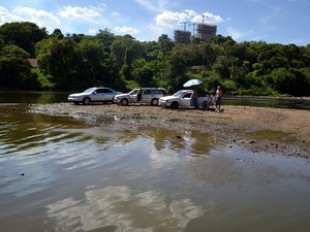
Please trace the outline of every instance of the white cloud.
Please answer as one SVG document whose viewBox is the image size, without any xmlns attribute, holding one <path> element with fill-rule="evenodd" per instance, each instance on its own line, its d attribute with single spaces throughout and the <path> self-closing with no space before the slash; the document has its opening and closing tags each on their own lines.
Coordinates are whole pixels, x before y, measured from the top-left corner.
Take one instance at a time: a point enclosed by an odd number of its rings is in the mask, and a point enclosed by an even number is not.
<svg viewBox="0 0 310 232">
<path fill-rule="evenodd" d="M 119 33 L 122 34 L 128 34 L 132 35 L 133 34 L 137 34 L 141 32 L 137 29 L 130 26 L 123 26 L 121 27 L 116 27 L 115 26 L 114 31 Z"/>
<path fill-rule="evenodd" d="M 45 27 L 50 34 L 56 28 L 61 29 L 63 33 L 83 33 L 87 32 L 93 35 L 93 29 L 96 24 L 102 26 L 96 30 L 99 30 L 104 24 L 104 27 L 111 27 L 110 21 L 106 20 L 101 16 L 101 12 L 105 6 L 101 4 L 100 7 L 78 7 L 66 6 L 62 8 L 60 12 L 53 13 L 43 10 L 30 7 L 20 6 L 14 7 L 10 10 L 0 5 L 0 25 L 5 23 L 26 21 L 35 23 L 40 27 Z M 64 17 L 67 20 L 63 21 Z"/>
<path fill-rule="evenodd" d="M 151 1 L 147 0 L 135 0 L 136 2 L 150 10 L 155 11 L 157 11 L 157 8 Z"/>
<path fill-rule="evenodd" d="M 65 6 L 59 13 L 60 16 L 64 18 L 77 19 L 87 21 L 92 21 L 94 18 L 99 17 L 101 16 L 101 12 L 100 14 L 101 8 L 95 8 L 83 7 L 79 7 Z"/>
<path fill-rule="evenodd" d="M 184 12 L 178 13 L 180 12 L 167 11 L 162 12 L 162 13 L 157 15 L 155 21 L 156 19 L 156 25 L 159 26 L 164 27 L 168 27 L 172 28 L 184 21 L 188 20 L 188 15 Z"/>
<path fill-rule="evenodd" d="M 93 231 L 111 227 L 111 225 L 117 225 L 116 231 L 161 231 L 165 222 L 170 231 L 183 231 L 191 220 L 198 218 L 204 215 L 205 211 L 201 206 L 197 205 L 189 198 L 180 198 L 176 200 L 167 200 L 167 196 L 155 191 L 148 191 L 136 193 L 127 187 L 123 186 L 108 186 L 102 189 L 89 189 L 82 200 L 77 200 L 71 197 L 54 202 L 46 206 L 46 212 L 49 219 L 53 220 L 58 231 L 71 231 L 73 223 L 76 231 Z M 147 216 L 152 215 L 146 223 L 138 216 L 143 214 Z"/>
<path fill-rule="evenodd" d="M 14 14 L 19 16 L 24 19 L 28 20 L 35 23 L 40 26 L 43 27 L 47 25 L 49 25 L 53 27 L 55 26 L 59 26 L 60 24 L 60 20 L 55 16 L 53 14 L 43 10 L 39 10 L 28 7 L 20 7 L 22 6 L 15 8 L 13 11 Z"/>
<path fill-rule="evenodd" d="M 16 21 L 21 21 L 22 18 L 9 12 L 7 9 L 1 6 L 0 7 L 0 25 L 4 24 L 4 23 Z"/>
<path fill-rule="evenodd" d="M 112 16 L 116 17 L 120 16 L 119 12 L 112 12 L 111 15 Z"/>
<path fill-rule="evenodd" d="M 25 21 L 32 22 L 36 24 L 40 27 L 44 27 L 48 30 L 52 30 L 55 28 L 59 27 L 60 23 L 60 20 L 55 16 L 47 11 L 34 9 L 35 8 L 25 7 L 19 6 L 15 8 L 10 12 L 5 8 L 0 6 L 0 24 L 9 23 L 7 22 Z"/>
<path fill-rule="evenodd" d="M 193 17 L 192 21 L 196 23 L 202 23 L 202 22 L 210 24 L 216 25 L 224 21 L 221 17 L 222 16 L 211 14 L 213 13 L 205 12 L 201 14 L 199 14 L 195 13 L 197 14 Z"/>
<path fill-rule="evenodd" d="M 150 24 L 146 26 L 146 28 L 149 32 L 150 30 L 150 34 L 157 35 L 159 36 L 163 34 L 168 34 L 172 32 L 173 31 L 169 28 L 160 27 L 154 24 Z"/>
<path fill-rule="evenodd" d="M 165 10 L 167 3 L 170 1 L 166 0 L 157 0 L 157 1 L 155 4 L 154 1 L 146 0 L 135 0 L 137 3 L 143 6 L 149 10 L 156 12 L 160 12 Z"/>
<path fill-rule="evenodd" d="M 218 15 L 214 15 L 211 13 L 207 12 L 200 14 L 193 10 L 185 10 L 182 12 L 165 11 L 157 15 L 155 19 L 156 23 L 157 26 L 173 28 L 184 22 L 200 23 L 205 22 L 203 23 L 216 24 L 223 22 L 223 19 Z"/>
</svg>

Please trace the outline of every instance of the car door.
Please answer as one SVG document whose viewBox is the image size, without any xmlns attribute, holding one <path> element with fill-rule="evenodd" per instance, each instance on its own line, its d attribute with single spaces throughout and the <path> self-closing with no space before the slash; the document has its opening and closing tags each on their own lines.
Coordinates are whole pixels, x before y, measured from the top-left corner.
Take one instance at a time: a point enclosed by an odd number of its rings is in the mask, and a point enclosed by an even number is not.
<svg viewBox="0 0 310 232">
<path fill-rule="evenodd" d="M 103 89 L 97 89 L 94 93 L 92 98 L 93 100 L 91 101 L 104 101 L 104 98 L 105 96 L 103 92 L 104 92 Z"/>
<path fill-rule="evenodd" d="M 145 103 L 150 103 L 152 99 L 152 91 L 149 89 L 145 89 L 144 91 L 143 89 L 142 98 L 142 102 Z"/>
<path fill-rule="evenodd" d="M 114 96 L 115 95 L 113 91 L 109 89 L 101 88 L 103 89 L 98 89 L 94 92 L 93 97 L 92 96 L 93 101 L 100 101 L 104 102 L 105 101 L 112 101 L 112 100 Z"/>
<path fill-rule="evenodd" d="M 99 97 L 101 97 L 103 101 L 113 101 L 115 94 L 115 92 L 109 89 L 102 89 L 101 94 L 103 94 Z"/>
<path fill-rule="evenodd" d="M 183 94 L 183 95 L 180 100 L 180 105 L 183 107 L 189 107 L 191 106 L 190 102 L 191 104 L 191 99 L 192 93 L 187 93 Z"/>
<path fill-rule="evenodd" d="M 137 97 L 139 90 L 137 89 L 133 91 L 129 94 L 129 102 L 133 103 L 137 102 Z"/>
<path fill-rule="evenodd" d="M 95 89 L 91 95 L 90 94 L 91 100 L 95 102 L 95 101 L 99 101 L 100 97 L 100 91 L 101 90 L 97 89 L 96 90 Z"/>
</svg>

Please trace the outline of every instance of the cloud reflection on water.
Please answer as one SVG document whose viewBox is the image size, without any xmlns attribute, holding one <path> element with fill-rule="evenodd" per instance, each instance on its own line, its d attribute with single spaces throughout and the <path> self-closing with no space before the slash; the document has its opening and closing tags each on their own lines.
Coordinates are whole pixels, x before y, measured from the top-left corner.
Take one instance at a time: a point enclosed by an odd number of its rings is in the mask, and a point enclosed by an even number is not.
<svg viewBox="0 0 310 232">
<path fill-rule="evenodd" d="M 54 227 L 55 231 L 87 231 L 102 228 L 114 228 L 118 231 L 179 231 L 185 228 L 189 221 L 202 216 L 204 211 L 201 207 L 197 206 L 189 199 L 185 199 L 175 200 L 170 203 L 166 201 L 165 196 L 158 192 L 154 191 L 148 191 L 140 193 L 134 193 L 128 188 L 124 186 L 110 186 L 102 189 L 94 189 L 90 190 L 85 193 L 85 199 L 77 200 L 71 197 L 58 201 L 47 206 L 47 213 L 49 218 L 53 219 L 55 223 Z"/>
</svg>

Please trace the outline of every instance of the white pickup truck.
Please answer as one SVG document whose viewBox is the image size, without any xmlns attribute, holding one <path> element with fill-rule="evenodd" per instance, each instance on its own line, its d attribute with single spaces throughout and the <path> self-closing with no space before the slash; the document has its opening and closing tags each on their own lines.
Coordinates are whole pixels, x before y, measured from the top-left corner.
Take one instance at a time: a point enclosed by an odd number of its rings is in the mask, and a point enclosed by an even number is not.
<svg viewBox="0 0 310 232">
<path fill-rule="evenodd" d="M 173 109 L 182 108 L 192 108 L 191 99 L 193 92 L 193 90 L 181 90 L 177 92 L 170 96 L 161 97 L 159 100 L 159 104 L 160 106 L 169 107 Z M 205 94 L 198 94 L 198 106 L 202 108 L 203 109 L 207 109 L 212 105 L 214 104 L 213 97 L 209 95 Z"/>
</svg>

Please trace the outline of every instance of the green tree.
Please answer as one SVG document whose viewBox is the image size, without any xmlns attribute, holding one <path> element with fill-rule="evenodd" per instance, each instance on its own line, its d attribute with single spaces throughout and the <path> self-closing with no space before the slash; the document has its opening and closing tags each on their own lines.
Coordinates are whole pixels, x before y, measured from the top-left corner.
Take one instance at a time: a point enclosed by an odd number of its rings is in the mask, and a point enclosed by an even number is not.
<svg viewBox="0 0 310 232">
<path fill-rule="evenodd" d="M 223 56 L 218 56 L 216 61 L 212 67 L 213 70 L 223 79 L 228 79 L 230 76 L 231 59 L 229 57 Z"/>
<path fill-rule="evenodd" d="M 7 46 L 13 44 L 27 51 L 31 58 L 36 56 L 40 68 L 35 70 L 39 76 L 38 80 L 43 80 L 45 86 L 55 86 L 55 89 L 82 88 L 92 85 L 107 85 L 121 89 L 127 87 L 152 85 L 165 87 L 172 92 L 182 87 L 183 83 L 190 78 L 199 78 L 205 80 L 207 89 L 213 90 L 217 84 L 223 85 L 226 93 L 251 94 L 273 94 L 309 95 L 309 87 L 310 45 L 304 46 L 298 46 L 294 44 L 285 45 L 276 43 L 272 44 L 261 41 L 242 42 L 238 43 L 229 36 L 218 35 L 208 42 L 197 39 L 188 44 L 176 44 L 165 34 L 161 35 L 157 41 L 145 42 L 138 41 L 130 35 L 120 36 L 115 36 L 107 29 L 101 30 L 94 36 L 79 34 L 68 34 L 64 36 L 59 29 L 55 29 L 48 37 L 44 29 L 38 28 L 35 24 L 27 23 L 11 23 L 2 25 L 0 29 L 1 70 L 2 71 L 1 84 L 7 83 L 7 76 L 10 75 L 10 85 L 19 86 L 27 81 L 20 80 L 36 80 L 35 75 L 29 75 L 29 70 L 22 73 L 17 70 L 11 70 L 14 60 L 7 50 Z M 8 49 L 19 59 L 20 64 L 28 59 L 21 58 L 21 52 L 12 47 Z M 36 53 L 32 52 L 34 45 Z M 34 73 L 34 69 L 30 70 Z"/>
<path fill-rule="evenodd" d="M 284 93 L 296 96 L 303 96 L 307 94 L 309 94 L 309 84 L 308 80 L 303 73 L 298 70 L 294 69 L 291 69 L 287 70 L 283 68 L 282 68 L 274 70 L 271 74 L 272 84 L 274 89 L 278 91 L 280 93 L 284 94 Z"/>
<path fill-rule="evenodd" d="M 142 86 L 153 86 L 153 82 L 154 72 L 150 64 L 149 64 L 143 59 L 139 59 L 135 61 L 133 65 L 133 70 L 132 75 L 134 80 Z"/>
<path fill-rule="evenodd" d="M 165 71 L 165 78 L 167 78 L 168 91 L 173 91 L 173 92 L 181 88 L 183 88 L 183 84 L 188 80 L 188 76 L 186 74 L 187 69 L 188 65 L 191 65 L 191 61 L 192 59 L 190 54 L 190 50 L 187 45 L 181 44 L 176 44 L 178 45 L 174 46 L 168 59 L 168 65 L 166 70 Z"/>
<path fill-rule="evenodd" d="M 6 45 L 0 49 L 0 86 L 9 88 L 20 89 L 20 88 L 25 89 L 37 89 L 39 86 L 35 76 L 32 75 L 31 71 L 31 67 L 28 59 L 30 56 L 26 51 L 22 49 L 17 46 L 12 44 L 13 45 Z"/>
<path fill-rule="evenodd" d="M 107 49 L 106 52 L 111 52 L 111 48 L 112 44 L 115 39 L 115 37 L 107 28 L 104 30 L 99 30 L 99 31 L 95 36 L 95 38 L 101 41 L 104 46 L 104 49 Z"/>
<path fill-rule="evenodd" d="M 46 74 L 50 74 L 53 78 L 54 83 L 56 88 L 61 89 L 79 88 L 84 85 L 83 83 L 84 77 L 79 76 L 79 69 L 81 66 L 81 60 L 82 62 L 81 54 L 77 50 L 76 42 L 72 39 L 69 38 L 59 39 L 55 37 L 51 37 L 47 39 L 38 43 L 36 51 L 39 65 L 41 69 L 43 69 Z"/>
<path fill-rule="evenodd" d="M 64 36 L 61 31 L 60 29 L 55 29 L 51 35 L 49 36 L 52 37 L 56 37 L 58 39 L 63 39 L 64 37 Z"/>
<path fill-rule="evenodd" d="M 132 81 L 132 66 L 133 62 L 137 59 L 146 57 L 145 49 L 144 44 L 140 42 L 135 40 L 132 36 L 128 35 L 124 35 L 126 36 L 118 36 L 113 42 L 111 46 L 111 54 L 115 63 L 116 67 L 119 71 L 119 75 L 122 81 L 125 82 Z"/>
<path fill-rule="evenodd" d="M 200 45 L 202 53 L 202 57 L 201 64 L 202 65 L 210 69 L 216 60 L 217 56 L 219 52 L 218 53 L 217 49 L 218 51 L 217 46 L 211 43 L 201 43 Z"/>
<path fill-rule="evenodd" d="M 103 47 L 100 41 L 92 38 L 83 38 L 78 44 L 79 52 L 81 56 L 83 66 L 79 69 L 84 72 L 83 73 L 84 77 L 85 77 L 83 81 L 84 81 L 90 85 L 91 84 L 95 86 L 102 82 L 104 82 L 104 76 L 102 76 L 103 71 L 103 67 L 101 63 L 104 58 L 104 52 Z"/>
<path fill-rule="evenodd" d="M 29 22 L 14 22 L 12 23 L 7 23 L 3 24 L 0 28 L 0 34 L 2 38 L 6 44 L 14 44 L 22 48 L 29 53 L 31 57 L 34 57 L 35 51 L 34 47 L 37 42 L 47 37 L 47 33 L 45 28 L 39 28 L 36 24 Z"/>
<path fill-rule="evenodd" d="M 168 36 L 169 35 L 163 34 L 158 38 L 158 42 L 157 42 L 159 50 L 159 56 L 162 57 L 164 56 L 171 51 L 174 46 L 174 44 Z"/>
</svg>

